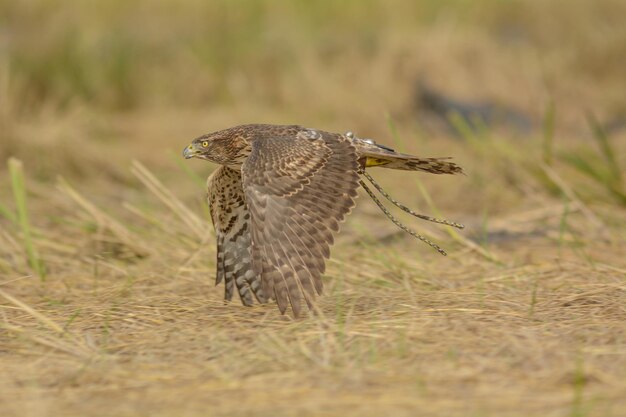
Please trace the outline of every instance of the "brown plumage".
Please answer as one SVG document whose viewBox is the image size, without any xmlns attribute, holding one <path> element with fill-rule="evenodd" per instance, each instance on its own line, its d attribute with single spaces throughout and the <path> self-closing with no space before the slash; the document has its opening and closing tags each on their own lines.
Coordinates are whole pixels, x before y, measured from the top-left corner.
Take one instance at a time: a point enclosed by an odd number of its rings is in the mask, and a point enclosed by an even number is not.
<svg viewBox="0 0 626 417">
<path fill-rule="evenodd" d="M 359 185 L 363 186 L 390 218 L 399 226 L 446 254 L 433 243 L 409 230 L 392 217 L 362 181 L 359 174 L 364 174 L 384 196 L 404 210 L 418 217 L 455 226 L 461 225 L 416 214 L 392 199 L 365 172 L 365 167 L 382 166 L 387 168 L 423 171 L 438 174 L 462 173 L 461 168 L 443 158 L 421 158 L 399 153 L 372 141 L 355 137 L 352 133 L 340 134 L 294 126 L 263 125 L 257 124 L 239 126 L 205 135 L 194 140 L 184 151 L 185 158 L 202 158 L 222 165 L 208 178 L 208 199 L 217 237 L 217 283 L 225 280 L 225 299 L 231 300 L 236 286 L 243 304 L 252 305 L 254 295 L 260 303 L 275 299 L 282 314 L 290 304 L 296 318 L 301 313 L 303 301 L 311 308 L 316 293 L 321 294 L 323 285 L 321 279 L 335 234 L 341 223 L 354 205 Z"/>
</svg>

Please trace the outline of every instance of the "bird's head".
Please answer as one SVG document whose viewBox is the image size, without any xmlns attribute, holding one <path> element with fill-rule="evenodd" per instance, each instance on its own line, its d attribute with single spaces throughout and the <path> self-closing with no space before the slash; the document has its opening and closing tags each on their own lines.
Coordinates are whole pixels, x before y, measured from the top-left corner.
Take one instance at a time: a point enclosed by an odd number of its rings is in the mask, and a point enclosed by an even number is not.
<svg viewBox="0 0 626 417">
<path fill-rule="evenodd" d="M 204 159 L 212 161 L 215 159 L 212 155 L 212 150 L 215 140 L 211 135 L 205 135 L 200 137 L 193 140 L 188 146 L 184 148 L 183 155 L 185 159 L 197 158 Z"/>
<path fill-rule="evenodd" d="M 241 164 L 249 152 L 245 152 L 249 148 L 247 140 L 237 131 L 232 128 L 207 134 L 194 139 L 183 151 L 183 155 L 185 159 L 197 158 L 224 165 L 241 165 Z"/>
</svg>

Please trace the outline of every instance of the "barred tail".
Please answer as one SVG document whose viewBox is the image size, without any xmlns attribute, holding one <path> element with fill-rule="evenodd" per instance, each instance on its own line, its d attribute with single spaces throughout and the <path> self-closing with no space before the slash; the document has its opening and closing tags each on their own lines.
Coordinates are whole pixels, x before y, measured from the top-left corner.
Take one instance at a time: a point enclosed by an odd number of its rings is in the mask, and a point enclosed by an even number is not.
<svg viewBox="0 0 626 417">
<path fill-rule="evenodd" d="M 346 132 L 344 136 L 355 146 L 359 155 L 359 160 L 362 171 L 364 168 L 380 166 L 393 169 L 413 171 L 421 171 L 436 174 L 463 174 L 462 168 L 454 163 L 449 161 L 450 157 L 434 158 L 422 158 L 407 154 L 400 153 L 389 147 L 375 142 L 375 140 L 356 137 L 353 132 Z"/>
<path fill-rule="evenodd" d="M 410 155 L 393 152 L 393 153 L 388 152 L 380 153 L 368 152 L 365 156 L 365 167 L 370 167 L 381 166 L 381 167 L 401 170 L 420 171 L 436 174 L 458 174 L 463 173 L 462 168 L 453 162 L 447 161 L 452 158 L 421 158 Z"/>
</svg>

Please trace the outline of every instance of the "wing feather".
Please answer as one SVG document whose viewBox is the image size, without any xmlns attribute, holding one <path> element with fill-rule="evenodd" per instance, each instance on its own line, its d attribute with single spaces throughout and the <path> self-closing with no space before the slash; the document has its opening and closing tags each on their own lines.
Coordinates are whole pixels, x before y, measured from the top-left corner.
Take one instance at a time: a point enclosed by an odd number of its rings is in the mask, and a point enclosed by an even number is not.
<svg viewBox="0 0 626 417">
<path fill-rule="evenodd" d="M 323 287 L 321 276 L 325 269 L 324 259 L 329 257 L 334 238 L 333 234 L 339 230 L 339 225 L 352 208 L 357 194 L 359 165 L 357 152 L 353 145 L 341 135 L 299 128 L 294 134 L 258 137 L 252 140 L 252 152 L 242 167 L 243 187 L 251 217 L 252 263 L 254 271 L 260 276 L 265 293 L 274 296 L 282 313 L 291 305 L 295 316 L 300 315 L 302 297 L 310 308 L 316 293 L 320 294 Z"/>
</svg>

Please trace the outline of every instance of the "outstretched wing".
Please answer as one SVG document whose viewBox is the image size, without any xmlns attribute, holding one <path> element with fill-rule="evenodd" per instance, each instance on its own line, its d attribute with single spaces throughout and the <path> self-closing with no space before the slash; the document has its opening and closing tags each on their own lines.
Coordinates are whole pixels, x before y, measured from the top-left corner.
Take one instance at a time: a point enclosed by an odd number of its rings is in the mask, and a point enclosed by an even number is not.
<svg viewBox="0 0 626 417">
<path fill-rule="evenodd" d="M 254 271 L 261 277 L 264 293 L 275 298 L 282 314 L 290 302 L 295 316 L 300 315 L 302 295 L 310 309 L 316 292 L 321 295 L 322 287 L 321 275 L 325 269 L 325 260 L 330 254 L 329 248 L 333 243 L 333 233 L 339 231 L 339 224 L 353 207 L 358 187 L 358 157 L 354 146 L 342 135 L 299 128 L 286 135 L 275 134 L 252 139 L 252 152 L 242 167 L 244 193 L 251 216 L 252 260 Z"/>
<path fill-rule="evenodd" d="M 210 176 L 207 182 L 210 211 L 217 237 L 217 266 L 216 285 L 225 280 L 225 299 L 231 301 L 235 286 L 244 305 L 253 305 L 253 293 L 261 303 L 267 302 L 267 298 L 264 293 L 261 284 L 260 276 L 255 273 L 252 267 L 250 249 L 251 245 L 250 226 L 250 214 L 245 203 L 240 171 L 222 165 Z"/>
</svg>

